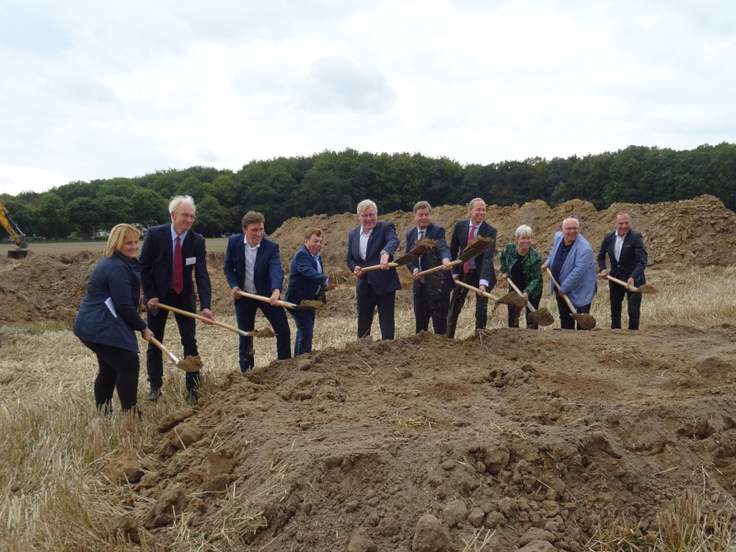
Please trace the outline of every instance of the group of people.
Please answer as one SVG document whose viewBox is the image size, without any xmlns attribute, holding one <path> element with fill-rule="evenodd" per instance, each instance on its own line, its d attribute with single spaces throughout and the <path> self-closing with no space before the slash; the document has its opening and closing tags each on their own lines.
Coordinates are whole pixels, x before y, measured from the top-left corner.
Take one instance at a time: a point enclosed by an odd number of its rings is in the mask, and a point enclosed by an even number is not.
<svg viewBox="0 0 736 552">
<path fill-rule="evenodd" d="M 149 228 L 138 261 L 137 257 L 140 231 L 127 223 L 113 227 L 102 257 L 89 279 L 87 291 L 74 322 L 73 331 L 97 357 L 99 368 L 94 387 L 97 408 L 110 414 L 113 394 L 116 388 L 123 411 L 137 412 L 137 389 L 140 369 L 136 331 L 149 343 L 146 355 L 150 402 L 159 400 L 163 383 L 163 357 L 161 347 L 170 308 L 195 314 L 198 296 L 202 321 L 214 321 L 204 237 L 191 230 L 197 212 L 191 196 L 176 196 L 169 204 L 171 223 Z M 469 288 L 454 285 L 454 279 L 477 289 L 475 328 L 486 328 L 488 299 L 485 293 L 496 285 L 494 265 L 496 229 L 485 221 L 486 203 L 479 197 L 468 203 L 468 218 L 457 221 L 448 247 L 444 228 L 431 222 L 432 207 L 425 201 L 418 202 L 413 209 L 416 225 L 406 233 L 406 252 L 411 251 L 420 239 L 435 240 L 437 247 L 406 265 L 413 278 L 412 286 L 417 333 L 428 330 L 430 319 L 435 333 L 452 337 Z M 568 217 L 555 237 L 552 250 L 545 262 L 531 245 L 533 230 L 524 224 L 515 231 L 515 241 L 499 252 L 501 280 L 513 282 L 534 308 L 538 307 L 542 294 L 542 270 L 549 270 L 561 286 L 555 292 L 563 329 L 576 327 L 565 299 L 566 295 L 579 314 L 588 312 L 597 288 L 595 262 L 590 244 L 579 234 L 579 221 Z M 291 358 L 291 333 L 281 297 L 284 277 L 278 244 L 265 236 L 263 214 L 250 211 L 241 219 L 242 232 L 229 237 L 223 271 L 232 292 L 238 328 L 246 332 L 254 330 L 256 313 L 259 309 L 275 331 L 278 359 Z M 347 265 L 356 276 L 357 338 L 369 336 L 376 309 L 382 339 L 394 339 L 395 292 L 402 287 L 392 259 L 400 245 L 393 223 L 379 221 L 375 202 L 366 199 L 357 205 L 358 225 L 348 234 Z M 629 214 L 618 213 L 614 222 L 615 231 L 605 236 L 597 259 L 602 279 L 610 276 L 626 280 L 629 287 L 643 284 L 647 258 L 641 234 L 630 229 Z M 309 228 L 292 260 L 285 300 L 296 305 L 306 300 L 324 300 L 324 293 L 334 288 L 325 273 L 320 254 L 324 237 L 320 228 Z M 638 329 L 641 295 L 611 284 L 611 328 L 620 328 L 623 297 L 628 296 L 629 329 Z M 315 319 L 314 309 L 290 309 L 296 328 L 294 356 L 311 352 Z M 195 318 L 174 312 L 185 358 L 198 356 Z M 248 335 L 239 335 L 239 368 L 244 374 L 254 366 L 253 338 Z M 187 404 L 198 403 L 200 372 L 186 372 Z M 488 239 L 487 247 L 471 260 L 457 260 L 470 242 L 480 237 Z M 523 307 L 509 306 L 508 326 L 517 328 Z M 536 328 L 526 308 L 527 328 Z M 141 316 L 144 303 L 147 313 L 145 322 Z M 606 269 L 606 255 L 610 258 L 611 269 Z"/>
</svg>

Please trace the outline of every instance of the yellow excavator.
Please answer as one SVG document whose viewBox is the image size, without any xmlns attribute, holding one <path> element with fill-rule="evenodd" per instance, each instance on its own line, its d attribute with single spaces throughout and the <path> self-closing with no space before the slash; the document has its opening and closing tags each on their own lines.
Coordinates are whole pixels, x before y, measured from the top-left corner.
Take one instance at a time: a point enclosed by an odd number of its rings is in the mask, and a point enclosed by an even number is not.
<svg viewBox="0 0 736 552">
<path fill-rule="evenodd" d="M 25 240 L 26 235 L 19 229 L 17 225 L 10 216 L 4 204 L 0 203 L 0 223 L 16 243 L 17 248 L 8 251 L 8 258 L 22 259 L 28 256 L 27 244 Z"/>
</svg>

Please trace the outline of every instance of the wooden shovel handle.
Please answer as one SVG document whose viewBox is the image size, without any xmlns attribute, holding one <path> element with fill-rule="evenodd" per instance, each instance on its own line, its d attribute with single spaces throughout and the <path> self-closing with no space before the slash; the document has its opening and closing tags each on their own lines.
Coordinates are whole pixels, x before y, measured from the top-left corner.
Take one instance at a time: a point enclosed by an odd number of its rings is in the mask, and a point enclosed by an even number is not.
<svg viewBox="0 0 736 552">
<path fill-rule="evenodd" d="M 459 280 L 454 280 L 454 283 L 460 286 L 476 292 L 476 293 L 480 292 L 482 296 L 489 298 L 497 302 L 499 298 L 492 294 L 487 292 L 481 292 L 479 288 L 470 285 L 463 282 Z"/>
<path fill-rule="evenodd" d="M 158 340 L 155 337 L 151 336 L 148 341 L 152 343 L 162 351 L 170 356 L 175 365 L 178 365 L 180 361 L 175 355 Z"/>
<path fill-rule="evenodd" d="M 381 265 L 380 264 L 378 265 L 374 265 L 362 268 L 363 272 L 372 271 L 376 270 L 381 269 Z M 400 266 L 397 262 L 391 262 L 387 264 L 390 267 L 395 267 Z"/>
<path fill-rule="evenodd" d="M 438 266 L 419 272 L 418 271 L 418 276 L 422 276 L 436 272 L 437 272 L 443 269 L 443 265 L 438 265 Z M 460 260 L 456 260 L 454 261 L 449 262 L 449 266 L 454 266 L 464 262 Z"/>
<path fill-rule="evenodd" d="M 294 310 L 306 310 L 312 307 L 303 306 L 292 303 L 286 301 L 278 300 L 277 303 L 280 306 Z M 267 297 L 242 291 L 237 292 L 242 296 L 256 300 L 262 301 L 270 304 L 270 299 Z"/>
<path fill-rule="evenodd" d="M 167 305 L 159 303 L 157 307 L 169 311 L 186 316 L 200 320 L 222 327 L 245 336 L 248 336 L 249 334 L 237 328 L 221 322 L 207 318 L 203 316 Z"/>
<path fill-rule="evenodd" d="M 630 291 L 634 292 L 638 291 L 638 287 L 630 286 L 625 282 L 619 279 L 615 278 L 611 276 L 607 276 L 608 280 L 623 286 L 624 287 Z"/>
<path fill-rule="evenodd" d="M 563 294 L 563 298 L 567 304 L 572 313 L 577 314 L 577 311 L 566 294 Z M 561 289 L 560 285 L 552 275 L 551 270 L 550 271 L 548 267 L 547 271 L 553 283 L 554 283 L 558 290 L 562 290 Z"/>
<path fill-rule="evenodd" d="M 519 295 L 523 297 L 523 294 L 519 288 L 515 285 L 510 277 L 508 277 L 507 280 L 508 282 L 512 287 Z M 527 298 L 527 306 L 530 310 L 531 312 L 535 312 L 536 310 L 535 308 Z"/>
</svg>

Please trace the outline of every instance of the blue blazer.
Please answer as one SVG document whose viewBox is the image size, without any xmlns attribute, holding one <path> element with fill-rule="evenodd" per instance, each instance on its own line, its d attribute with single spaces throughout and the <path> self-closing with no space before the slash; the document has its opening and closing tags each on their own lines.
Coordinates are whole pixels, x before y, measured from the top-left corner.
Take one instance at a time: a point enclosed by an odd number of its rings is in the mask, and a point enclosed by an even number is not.
<svg viewBox="0 0 736 552">
<path fill-rule="evenodd" d="M 642 235 L 638 232 L 630 230 L 624 238 L 619 260 L 616 260 L 615 253 L 616 231 L 609 233 L 604 237 L 597 258 L 598 265 L 601 271 L 606 270 L 605 257 L 608 253 L 611 265 L 610 275 L 626 282 L 630 277 L 634 278 L 634 285 L 637 287 L 646 283 L 644 272 L 648 261 L 648 255 L 643 243 Z"/>
<path fill-rule="evenodd" d="M 389 254 L 389 262 L 393 261 L 393 255 L 399 247 L 399 241 L 397 237 L 394 224 L 387 222 L 377 222 L 368 240 L 365 261 L 360 256 L 360 239 L 361 225 L 350 231 L 348 241 L 347 264 L 351 272 L 354 272 L 356 266 L 366 267 L 380 264 L 380 255 L 382 250 Z M 367 272 L 356 281 L 356 294 L 367 297 L 370 286 L 377 295 L 383 295 L 397 291 L 401 288 L 400 281 L 396 269 L 392 267 L 385 271 L 380 269 Z"/>
<path fill-rule="evenodd" d="M 270 297 L 274 289 L 282 290 L 284 274 L 280 259 L 278 244 L 264 237 L 260 243 L 257 253 L 254 268 L 254 282 L 257 294 L 263 296 Z M 245 234 L 233 234 L 229 239 L 227 246 L 223 270 L 230 288 L 238 287 L 245 292 Z"/>
<path fill-rule="evenodd" d="M 441 265 L 444 258 L 451 259 L 449 248 L 446 242 L 444 228 L 431 222 L 425 232 L 425 238 L 437 241 L 439 245 L 436 249 L 420 258 L 421 269 L 417 261 L 411 262 L 406 265 L 411 274 L 415 269 L 426 270 Z M 440 271 L 424 276 L 425 285 L 430 297 L 436 299 L 443 295 L 450 293 L 454 287 L 452 276 L 452 271 Z M 406 237 L 406 252 L 410 251 L 414 246 L 417 239 L 418 230 L 416 226 L 407 231 Z M 418 294 L 420 286 L 420 281 L 413 281 L 413 293 Z"/>
<path fill-rule="evenodd" d="M 146 324 L 138 313 L 138 303 L 140 295 L 140 285 L 139 266 L 137 260 L 129 258 L 117 251 L 112 258 L 103 257 L 97 264 L 88 281 L 87 291 L 73 325 L 73 333 L 78 337 L 90 342 L 116 347 L 129 351 L 138 352 L 138 344 L 134 331 L 141 331 L 146 328 Z M 108 300 L 112 303 L 115 315 L 106 304 Z"/>
<path fill-rule="evenodd" d="M 140 262 L 141 276 L 146 302 L 156 296 L 163 302 L 168 292 L 172 288 L 173 276 L 173 250 L 171 236 L 171 224 L 154 226 L 148 230 L 141 249 Z M 190 229 L 182 244 L 184 290 L 181 295 L 184 310 L 196 311 L 196 302 L 192 274 L 194 270 L 201 309 L 209 309 L 211 305 L 211 285 L 206 263 L 206 247 L 204 237 Z M 156 315 L 162 309 L 154 309 L 151 314 Z"/>
<path fill-rule="evenodd" d="M 321 260 L 322 270 L 318 270 L 317 264 L 306 246 L 302 246 L 296 253 L 292 259 L 287 290 L 285 296 L 285 300 L 297 304 L 304 300 L 315 300 L 322 286 L 327 285 L 328 279 L 323 270 L 323 265 Z"/>
<path fill-rule="evenodd" d="M 573 244 L 560 272 L 559 282 L 562 292 L 568 296 L 573 306 L 583 306 L 591 303 L 597 291 L 597 280 L 594 257 L 592 248 L 588 241 L 580 234 Z M 555 234 L 553 247 L 546 261 L 551 267 L 561 243 L 563 243 L 563 233 L 559 231 Z M 551 294 L 555 293 L 555 284 L 551 282 Z"/>
<path fill-rule="evenodd" d="M 493 264 L 493 258 L 495 254 L 495 243 L 497 236 L 497 229 L 484 221 L 479 225 L 478 235 L 482 237 L 489 237 L 493 239 L 493 243 L 488 246 L 484 253 L 474 258 L 476 269 L 480 279 L 488 281 L 488 289 L 492 289 L 495 285 L 497 281 Z M 470 219 L 462 219 L 457 222 L 454 228 L 450 246 L 451 260 L 456 260 L 459 255 L 467 245 L 470 223 Z M 463 264 L 458 264 L 452 268 L 453 274 L 461 274 Z"/>
</svg>

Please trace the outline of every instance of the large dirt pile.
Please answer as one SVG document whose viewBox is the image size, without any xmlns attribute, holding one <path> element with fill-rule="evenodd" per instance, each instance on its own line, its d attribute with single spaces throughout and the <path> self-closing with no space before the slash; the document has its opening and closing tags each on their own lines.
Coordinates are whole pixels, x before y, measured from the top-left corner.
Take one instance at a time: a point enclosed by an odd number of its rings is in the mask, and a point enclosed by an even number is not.
<svg viewBox="0 0 736 552">
<path fill-rule="evenodd" d="M 512 551 L 536 540 L 535 550 L 579 550 L 601 528 L 623 520 L 647 535 L 656 532 L 656 513 L 688 489 L 733 512 L 733 483 L 736 476 L 736 394 L 736 327 L 708 331 L 671 327 L 636 333 L 494 330 L 466 342 L 425 334 L 388 342 L 356 342 L 341 350 L 325 350 L 256 370 L 248 379 L 234 373 L 227 388 L 160 423 L 161 437 L 136 459 L 117 464 L 109 475 L 113 481 L 135 478 L 116 492 L 128 512 L 118 523 L 131 536 L 173 550 L 189 550 L 188 545 L 172 546 L 182 526 L 174 523 L 174 512 L 185 519 L 189 530 L 210 542 L 213 550 L 458 551 L 479 531 L 496 531 L 487 550 Z"/>
</svg>

